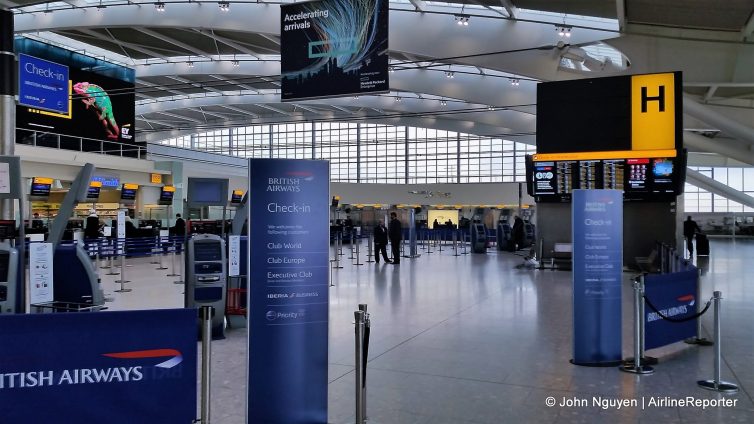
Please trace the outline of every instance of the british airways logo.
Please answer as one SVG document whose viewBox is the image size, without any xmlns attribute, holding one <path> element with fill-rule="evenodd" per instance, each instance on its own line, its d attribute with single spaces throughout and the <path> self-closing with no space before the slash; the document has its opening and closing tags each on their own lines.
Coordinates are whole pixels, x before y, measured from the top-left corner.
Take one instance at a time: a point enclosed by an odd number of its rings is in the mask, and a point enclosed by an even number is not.
<svg viewBox="0 0 754 424">
<path fill-rule="evenodd" d="M 114 358 L 127 359 L 163 358 L 168 357 L 171 358 L 154 366 L 162 368 L 171 368 L 179 364 L 183 361 L 183 356 L 178 350 L 172 349 L 154 349 L 150 350 L 145 350 L 102 354 L 104 356 Z"/>
<path fill-rule="evenodd" d="M 118 366 L 95 368 L 81 368 L 57 370 L 14 372 L 0 372 L 0 390 L 7 389 L 20 389 L 49 386 L 138 382 L 145 379 L 145 366 L 141 365 L 134 366 Z M 147 350 L 107 353 L 101 355 L 110 358 L 128 360 L 141 360 L 154 358 L 167 359 L 154 365 L 155 368 L 166 369 L 172 368 L 183 362 L 183 357 L 180 351 L 173 349 L 153 349 Z"/>
</svg>

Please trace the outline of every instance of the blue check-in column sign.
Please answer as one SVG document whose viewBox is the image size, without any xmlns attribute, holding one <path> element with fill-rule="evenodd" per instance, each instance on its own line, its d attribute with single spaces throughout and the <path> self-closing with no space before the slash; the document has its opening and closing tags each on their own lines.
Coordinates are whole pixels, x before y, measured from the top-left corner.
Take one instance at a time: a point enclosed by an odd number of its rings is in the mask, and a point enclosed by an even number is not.
<svg viewBox="0 0 754 424">
<path fill-rule="evenodd" d="M 67 66 L 19 53 L 19 103 L 24 106 L 51 111 L 63 114 L 69 114 L 69 70 Z"/>
<path fill-rule="evenodd" d="M 266 159 L 249 159 L 249 268 L 248 423 L 327 424 L 327 410 L 329 262 L 329 165 L 327 161 Z"/>
<path fill-rule="evenodd" d="M 623 225 L 623 207 L 622 192 L 618 190 L 574 190 L 572 199 L 573 283 L 573 363 L 579 365 L 605 366 L 619 363 L 622 355 L 621 330 L 622 237 Z"/>
</svg>

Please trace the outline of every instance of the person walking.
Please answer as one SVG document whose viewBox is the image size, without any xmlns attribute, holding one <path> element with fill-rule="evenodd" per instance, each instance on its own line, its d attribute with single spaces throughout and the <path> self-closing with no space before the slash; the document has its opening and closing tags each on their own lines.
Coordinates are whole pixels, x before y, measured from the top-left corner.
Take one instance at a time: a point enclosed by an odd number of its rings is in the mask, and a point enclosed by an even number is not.
<svg viewBox="0 0 754 424">
<path fill-rule="evenodd" d="M 686 238 L 687 248 L 689 252 L 690 257 L 692 257 L 694 252 L 693 240 L 696 233 L 700 233 L 701 230 L 697 223 L 693 220 L 691 216 L 688 216 L 686 221 L 684 221 L 683 230 L 684 237 Z"/>
<path fill-rule="evenodd" d="M 391 245 L 391 249 L 393 258 L 393 264 L 400 264 L 400 245 L 402 237 L 402 226 L 401 222 L 397 219 L 397 215 L 395 212 L 391 212 L 390 216 L 391 218 L 389 225 L 389 229 L 388 233 Z"/>
<path fill-rule="evenodd" d="M 384 224 L 383 220 L 379 220 L 377 225 L 375 226 L 374 231 L 375 257 L 375 262 L 378 263 L 380 262 L 380 253 L 384 259 L 385 263 L 391 263 L 387 255 L 386 249 L 388 242 L 388 231 Z"/>
</svg>

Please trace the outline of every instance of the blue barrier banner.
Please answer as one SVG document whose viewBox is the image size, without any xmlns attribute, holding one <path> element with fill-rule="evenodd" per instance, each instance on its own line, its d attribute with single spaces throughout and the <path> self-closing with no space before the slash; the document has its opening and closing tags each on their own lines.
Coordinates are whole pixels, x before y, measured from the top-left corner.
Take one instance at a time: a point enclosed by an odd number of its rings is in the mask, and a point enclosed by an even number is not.
<svg viewBox="0 0 754 424">
<path fill-rule="evenodd" d="M 69 70 L 67 66 L 19 53 L 19 104 L 35 108 L 56 112 L 64 115 L 69 113 L 70 95 Z"/>
<path fill-rule="evenodd" d="M 329 258 L 329 165 L 328 161 L 267 159 L 249 159 L 249 256 L 248 379 L 248 423 L 265 423 L 306 424 L 327 423 Z"/>
<path fill-rule="evenodd" d="M 574 190 L 572 200 L 573 280 L 573 363 L 580 365 L 606 365 L 621 361 L 622 355 L 621 333 L 622 232 L 623 228 L 623 205 L 622 192 L 618 190 Z"/>
<path fill-rule="evenodd" d="M 68 424 L 94 423 L 123 424 L 188 424 L 196 418 L 197 390 L 196 310 L 179 309 L 123 312 L 94 312 L 23 315 L 0 315 L 0 423 L 45 423 Z"/>
<path fill-rule="evenodd" d="M 662 314 L 675 320 L 686 318 L 695 314 L 697 310 L 698 295 L 697 290 L 697 284 L 698 272 L 696 268 L 690 267 L 694 269 L 668 274 L 648 274 L 645 278 L 645 296 Z M 645 349 L 652 349 L 688 339 L 696 336 L 696 319 L 683 322 L 671 322 L 664 319 L 647 305 L 645 311 Z"/>
</svg>

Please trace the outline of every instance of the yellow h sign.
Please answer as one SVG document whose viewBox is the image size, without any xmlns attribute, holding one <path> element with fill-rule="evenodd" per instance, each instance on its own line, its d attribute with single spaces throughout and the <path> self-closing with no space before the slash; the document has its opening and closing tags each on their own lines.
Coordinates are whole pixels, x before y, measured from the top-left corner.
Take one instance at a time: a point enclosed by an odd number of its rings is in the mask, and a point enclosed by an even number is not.
<svg viewBox="0 0 754 424">
<path fill-rule="evenodd" d="M 631 77 L 632 129 L 632 150 L 646 150 L 675 149 L 675 90 L 673 73 L 661 73 L 663 74 L 637 75 Z"/>
</svg>

